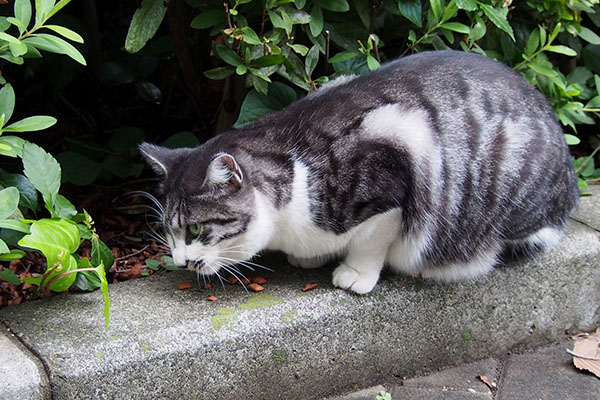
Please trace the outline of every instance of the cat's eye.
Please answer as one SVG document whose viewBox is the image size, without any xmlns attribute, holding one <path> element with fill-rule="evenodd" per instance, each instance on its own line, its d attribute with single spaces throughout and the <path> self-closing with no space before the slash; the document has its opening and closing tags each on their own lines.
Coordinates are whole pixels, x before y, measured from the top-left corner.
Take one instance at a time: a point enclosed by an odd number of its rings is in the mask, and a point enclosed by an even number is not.
<svg viewBox="0 0 600 400">
<path fill-rule="evenodd" d="M 189 225 L 188 228 L 191 234 L 197 236 L 201 233 L 202 229 L 202 225 L 198 223 L 194 223 L 196 224 Z"/>
</svg>

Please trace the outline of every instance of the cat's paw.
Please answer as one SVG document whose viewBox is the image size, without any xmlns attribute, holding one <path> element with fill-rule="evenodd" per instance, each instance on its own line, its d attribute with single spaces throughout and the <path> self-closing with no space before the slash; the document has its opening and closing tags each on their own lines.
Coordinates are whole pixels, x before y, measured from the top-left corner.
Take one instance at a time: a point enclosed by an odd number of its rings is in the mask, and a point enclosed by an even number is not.
<svg viewBox="0 0 600 400">
<path fill-rule="evenodd" d="M 287 255 L 288 261 L 292 266 L 301 268 L 306 269 L 313 269 L 318 268 L 326 264 L 327 260 L 323 258 L 318 257 L 308 258 L 299 258 L 291 255 Z"/>
<path fill-rule="evenodd" d="M 333 282 L 334 286 L 344 289 L 352 291 L 358 294 L 365 294 L 370 292 L 375 286 L 379 278 L 378 274 L 371 274 L 359 271 L 350 267 L 343 263 L 342 263 L 333 271 Z"/>
</svg>

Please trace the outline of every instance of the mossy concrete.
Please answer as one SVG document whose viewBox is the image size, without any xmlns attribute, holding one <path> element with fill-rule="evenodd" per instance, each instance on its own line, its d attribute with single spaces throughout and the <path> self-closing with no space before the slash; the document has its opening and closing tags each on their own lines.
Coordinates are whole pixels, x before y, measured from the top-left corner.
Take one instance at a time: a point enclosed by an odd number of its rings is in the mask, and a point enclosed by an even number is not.
<svg viewBox="0 0 600 400">
<path fill-rule="evenodd" d="M 386 274 L 371 294 L 359 296 L 331 287 L 331 266 L 316 270 L 301 270 L 287 266 L 283 257 L 276 256 L 267 262 L 274 272 L 259 272 L 269 280 L 261 294 L 249 293 L 239 286 L 226 286 L 225 290 L 214 280 L 212 289 L 177 290 L 177 284 L 184 281 L 195 282 L 195 274 L 185 271 L 165 274 L 109 286 L 112 303 L 109 330 L 104 332 L 103 305 L 100 293 L 62 295 L 0 310 L 0 318 L 17 338 L 42 360 L 48 372 L 54 399 L 86 398 L 91 399 L 315 399 L 381 383 L 389 376 L 408 376 L 503 354 L 510 349 L 523 349 L 560 338 L 566 330 L 592 330 L 600 321 L 600 234 L 586 224 L 573 222 L 566 237 L 557 249 L 534 260 L 501 267 L 487 277 L 476 281 L 445 285 Z M 318 283 L 317 289 L 303 293 L 301 287 L 310 282 Z M 600 207 L 600 201 L 591 197 L 582 199 Z M 213 302 L 206 300 L 210 294 L 218 298 Z"/>
</svg>

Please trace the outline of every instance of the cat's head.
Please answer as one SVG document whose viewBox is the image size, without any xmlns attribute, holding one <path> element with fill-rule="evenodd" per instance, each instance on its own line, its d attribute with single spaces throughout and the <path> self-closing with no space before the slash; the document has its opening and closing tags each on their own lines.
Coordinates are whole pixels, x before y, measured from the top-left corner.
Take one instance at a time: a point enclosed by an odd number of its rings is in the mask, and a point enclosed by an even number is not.
<svg viewBox="0 0 600 400">
<path fill-rule="evenodd" d="M 141 152 L 160 178 L 159 195 L 161 207 L 163 232 L 171 249 L 174 263 L 200 272 L 205 275 L 216 273 L 222 268 L 227 269 L 236 262 L 250 259 L 258 249 L 255 244 L 256 240 L 251 230 L 256 218 L 253 190 L 248 183 L 243 169 L 235 158 L 230 154 L 204 147 L 179 149 L 170 149 L 143 142 L 139 148 Z"/>
</svg>

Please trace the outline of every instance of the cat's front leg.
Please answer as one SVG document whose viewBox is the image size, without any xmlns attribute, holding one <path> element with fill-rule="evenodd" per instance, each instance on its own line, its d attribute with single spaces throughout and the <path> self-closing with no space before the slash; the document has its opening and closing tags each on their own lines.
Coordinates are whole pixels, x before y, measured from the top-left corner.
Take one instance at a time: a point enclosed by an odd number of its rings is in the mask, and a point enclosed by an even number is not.
<svg viewBox="0 0 600 400">
<path fill-rule="evenodd" d="M 375 287 L 384 264 L 389 246 L 397 238 L 400 225 L 400 211 L 394 210 L 374 217 L 364 222 L 353 239 L 349 242 L 347 255 L 333 273 L 333 284 L 338 287 L 352 291 L 359 294 L 369 293 Z"/>
</svg>

